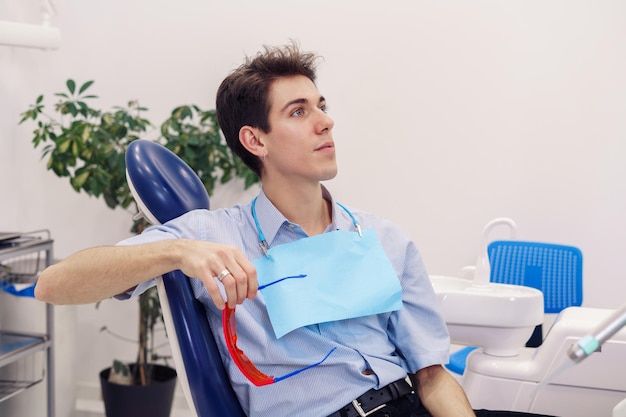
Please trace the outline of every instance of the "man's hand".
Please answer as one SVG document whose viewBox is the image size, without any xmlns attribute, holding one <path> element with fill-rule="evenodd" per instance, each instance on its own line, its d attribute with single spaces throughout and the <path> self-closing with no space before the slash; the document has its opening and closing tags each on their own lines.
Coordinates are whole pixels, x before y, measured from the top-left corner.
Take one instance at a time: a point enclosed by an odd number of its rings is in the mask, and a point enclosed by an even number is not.
<svg viewBox="0 0 626 417">
<path fill-rule="evenodd" d="M 252 299 L 257 295 L 258 285 L 256 269 L 253 265 L 237 247 L 209 242 L 184 239 L 180 239 L 180 264 L 178 268 L 187 276 L 200 279 L 203 283 L 217 308 L 222 309 L 226 306 L 219 289 L 217 277 L 224 271 L 229 271 L 220 281 L 225 290 L 228 306 L 232 308 L 241 303 L 246 299 Z"/>
</svg>

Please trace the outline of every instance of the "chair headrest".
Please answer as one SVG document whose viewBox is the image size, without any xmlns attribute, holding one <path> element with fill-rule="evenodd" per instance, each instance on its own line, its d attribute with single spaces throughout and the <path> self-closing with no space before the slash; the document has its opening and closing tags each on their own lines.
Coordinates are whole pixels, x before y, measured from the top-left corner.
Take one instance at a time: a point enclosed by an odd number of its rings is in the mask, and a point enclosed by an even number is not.
<svg viewBox="0 0 626 417">
<path fill-rule="evenodd" d="M 193 169 L 174 153 L 162 145 L 149 140 L 135 140 L 129 145 L 125 156 L 127 180 L 133 196 L 142 215 L 152 224 L 162 224 L 187 212 L 196 209 L 210 209 L 209 197 L 205 187 Z"/>
</svg>

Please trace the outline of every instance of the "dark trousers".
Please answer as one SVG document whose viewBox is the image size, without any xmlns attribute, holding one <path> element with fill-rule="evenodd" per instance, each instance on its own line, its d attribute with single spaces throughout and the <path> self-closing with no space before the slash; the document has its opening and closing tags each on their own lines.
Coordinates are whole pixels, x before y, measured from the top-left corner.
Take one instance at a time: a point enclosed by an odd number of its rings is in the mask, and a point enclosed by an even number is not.
<svg viewBox="0 0 626 417">
<path fill-rule="evenodd" d="M 402 398 L 391 402 L 384 408 L 370 415 L 372 417 L 431 417 L 430 413 L 421 405 L 416 394 L 412 393 Z M 507 411 L 474 410 L 477 417 L 551 417 L 544 415 Z"/>
</svg>

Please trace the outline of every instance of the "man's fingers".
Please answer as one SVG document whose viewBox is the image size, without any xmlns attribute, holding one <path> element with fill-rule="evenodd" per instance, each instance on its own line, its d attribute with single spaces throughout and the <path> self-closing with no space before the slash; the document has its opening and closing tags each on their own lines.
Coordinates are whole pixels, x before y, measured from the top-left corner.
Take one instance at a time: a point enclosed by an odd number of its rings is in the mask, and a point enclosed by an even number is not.
<svg viewBox="0 0 626 417">
<path fill-rule="evenodd" d="M 256 294 L 258 286 L 256 275 L 256 269 L 251 265 L 240 265 L 238 262 L 226 267 L 230 272 L 230 274 L 224 277 L 221 282 L 225 290 L 229 307 L 234 308 L 237 304 L 241 304 L 245 299 L 250 298 L 251 293 Z"/>
<path fill-rule="evenodd" d="M 221 310 L 225 309 L 225 302 L 217 284 L 213 278 L 209 279 L 203 281 L 205 286 L 208 292 L 216 307 Z"/>
<path fill-rule="evenodd" d="M 191 250 L 188 250 L 183 272 L 202 280 L 209 294 L 217 308 L 223 309 L 226 303 L 232 308 L 241 303 L 247 298 L 253 299 L 258 290 L 258 286 L 256 268 L 238 248 L 231 246 L 206 242 L 194 241 Z M 223 293 L 219 287 L 218 281 L 223 287 Z"/>
</svg>

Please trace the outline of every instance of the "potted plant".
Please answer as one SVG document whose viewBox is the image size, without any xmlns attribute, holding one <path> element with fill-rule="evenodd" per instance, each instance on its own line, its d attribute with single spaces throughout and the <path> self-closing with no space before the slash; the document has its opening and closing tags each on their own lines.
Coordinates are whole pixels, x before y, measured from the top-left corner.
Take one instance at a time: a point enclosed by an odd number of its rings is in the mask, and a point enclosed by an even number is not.
<svg viewBox="0 0 626 417">
<path fill-rule="evenodd" d="M 32 120 L 37 124 L 32 141 L 35 148 L 42 146 L 42 158 L 47 157 L 47 168 L 60 177 L 68 177 L 71 187 L 78 192 L 83 191 L 92 196 L 103 198 L 108 207 L 128 209 L 132 204 L 138 210 L 126 181 L 124 156 L 126 149 L 131 142 L 145 135 L 154 125 L 143 116 L 147 110 L 136 101 L 129 101 L 125 107 L 114 107 L 109 110 L 96 109 L 88 104 L 98 96 L 87 93 L 94 81 L 86 82 L 79 86 L 70 78 L 66 83 L 67 91 L 55 93 L 59 100 L 54 106 L 53 110 L 57 117 L 47 114 L 43 95 L 39 96 L 34 104 L 21 114 L 20 124 Z M 245 189 L 258 182 L 258 177 L 229 149 L 221 135 L 214 110 L 204 110 L 194 105 L 175 106 L 168 118 L 160 124 L 158 141 L 183 159 L 197 172 L 210 196 L 218 182 L 223 184 L 235 178 L 243 178 Z M 139 319 L 138 350 L 136 362 L 129 366 L 118 360 L 114 361 L 114 365 L 101 373 L 103 384 L 111 378 L 118 382 L 125 380 L 127 384 L 145 386 L 154 385 L 154 379 L 160 379 L 162 374 L 169 375 L 172 395 L 175 384 L 175 373 L 163 371 L 156 362 L 159 358 L 154 347 L 155 326 L 162 321 L 160 305 L 155 287 L 138 297 L 140 308 Z M 144 219 L 133 220 L 131 231 L 139 234 L 147 225 Z M 169 407 L 158 406 L 161 413 L 166 407 L 168 416 L 171 405 L 171 397 Z M 121 415 L 119 411 L 109 413 L 108 407 L 107 414 Z M 133 402 L 137 402 L 135 391 Z"/>
</svg>

